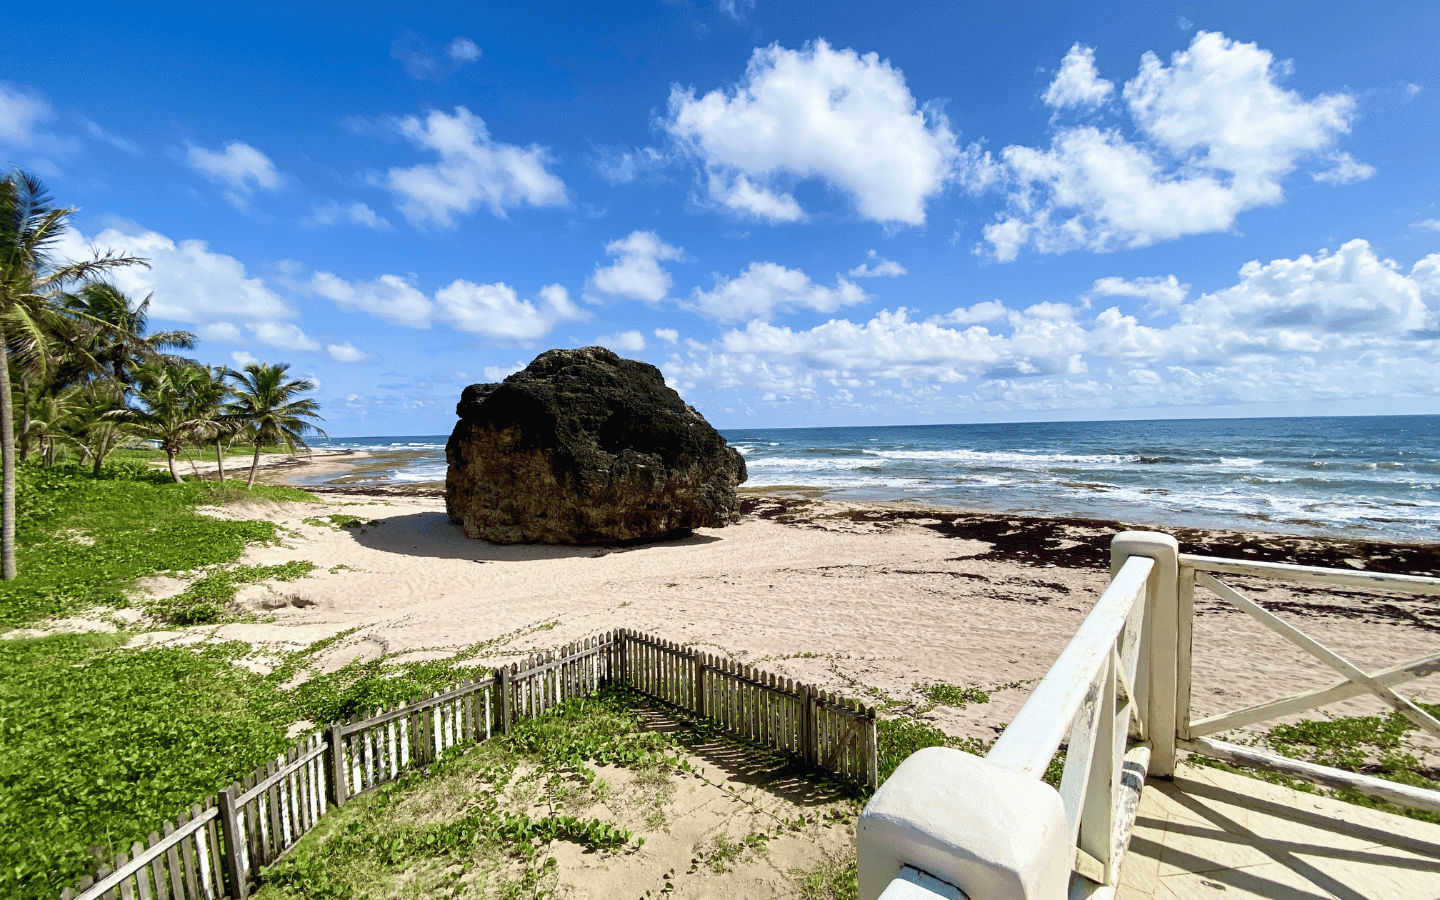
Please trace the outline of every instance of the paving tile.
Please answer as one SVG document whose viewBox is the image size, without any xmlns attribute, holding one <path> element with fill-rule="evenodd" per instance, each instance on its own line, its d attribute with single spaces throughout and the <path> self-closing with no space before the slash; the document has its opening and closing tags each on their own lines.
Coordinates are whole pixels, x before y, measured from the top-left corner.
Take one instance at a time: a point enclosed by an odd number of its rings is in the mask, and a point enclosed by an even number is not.
<svg viewBox="0 0 1440 900">
<path fill-rule="evenodd" d="M 1302 875 L 1279 863 L 1220 870 L 1203 873 L 1184 873 L 1162 878 L 1161 889 L 1155 895 L 1155 900 L 1261 900 L 1336 900 L 1331 893 L 1315 886 Z"/>
</svg>

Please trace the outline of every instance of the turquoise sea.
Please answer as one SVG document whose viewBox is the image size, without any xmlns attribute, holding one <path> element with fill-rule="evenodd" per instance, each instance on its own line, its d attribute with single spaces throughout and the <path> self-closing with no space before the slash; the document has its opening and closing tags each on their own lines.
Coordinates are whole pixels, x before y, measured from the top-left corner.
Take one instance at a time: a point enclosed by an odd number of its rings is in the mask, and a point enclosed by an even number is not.
<svg viewBox="0 0 1440 900">
<path fill-rule="evenodd" d="M 809 486 L 836 497 L 865 500 L 912 500 L 985 511 L 1113 519 L 1153 526 L 1217 527 L 1427 542 L 1440 540 L 1440 416 L 1228 419 L 721 430 L 727 440 L 745 456 L 750 477 L 746 487 Z M 444 481 L 446 435 L 333 438 L 313 442 L 316 448 L 352 448 L 377 454 L 357 482 L 405 484 Z"/>
</svg>

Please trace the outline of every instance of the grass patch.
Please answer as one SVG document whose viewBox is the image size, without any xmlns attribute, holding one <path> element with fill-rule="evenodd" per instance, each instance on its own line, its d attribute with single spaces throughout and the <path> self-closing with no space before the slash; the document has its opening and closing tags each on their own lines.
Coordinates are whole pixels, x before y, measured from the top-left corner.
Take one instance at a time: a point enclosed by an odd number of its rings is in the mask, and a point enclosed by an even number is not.
<svg viewBox="0 0 1440 900">
<path fill-rule="evenodd" d="M 146 607 L 151 613 L 171 624 L 182 626 L 214 624 L 233 618 L 229 609 L 240 586 L 272 579 L 289 582 L 304 576 L 318 567 L 308 561 L 292 561 L 272 566 L 252 566 L 216 567 L 193 583 L 187 590 L 175 596 L 150 602 Z"/>
<path fill-rule="evenodd" d="M 963 687 L 948 683 L 938 682 L 929 684 L 916 683 L 914 687 L 919 690 L 929 705 L 919 710 L 917 714 L 923 714 L 938 705 L 942 705 L 964 710 L 971 703 L 979 704 L 988 703 L 990 699 L 990 693 L 978 687 Z"/>
<path fill-rule="evenodd" d="M 122 639 L 112 635 L 64 635 L 39 639 L 0 642 L 0 785 L 0 836 L 0 896 L 51 900 L 89 871 L 94 862 L 85 848 L 98 844 L 113 853 L 287 747 L 285 698 L 273 684 L 233 663 L 250 651 L 245 644 L 210 645 L 202 649 L 170 649 L 129 652 L 115 648 Z"/>
<path fill-rule="evenodd" d="M 1397 711 L 1385 716 L 1330 717 L 1273 726 L 1258 741 L 1282 756 L 1432 790 L 1440 790 L 1440 769 L 1423 764 L 1407 744 L 1407 736 L 1417 727 Z M 1403 807 L 1350 790 L 1334 790 L 1270 771 L 1237 767 L 1192 753 L 1190 762 L 1253 777 L 1302 792 L 1334 797 L 1353 804 L 1440 825 L 1440 813 Z M 1420 707 L 1435 716 L 1440 716 L 1440 705 L 1420 703 Z"/>
<path fill-rule="evenodd" d="M 223 521 L 196 513 L 196 506 L 220 504 L 243 498 L 275 500 L 314 500 L 313 495 L 292 488 L 259 486 L 251 493 L 238 482 L 170 482 L 167 474 L 150 472 L 147 467 L 123 461 L 109 465 L 99 480 L 77 467 L 21 466 L 17 473 L 17 579 L 0 584 L 0 628 L 21 626 L 46 618 L 64 616 L 92 606 L 128 607 L 127 593 L 137 578 L 164 572 L 193 570 L 235 561 L 249 543 L 274 541 L 278 535 L 274 523 L 266 521 Z M 84 535 L 85 542 L 64 539 L 67 533 Z"/>
<path fill-rule="evenodd" d="M 853 850 L 846 854 L 826 853 L 820 862 L 808 869 L 796 870 L 792 872 L 798 900 L 858 900 L 858 858 Z"/>
<path fill-rule="evenodd" d="M 957 738 L 925 723 L 911 718 L 896 718 L 877 721 L 878 761 L 879 780 L 883 783 L 908 756 L 921 749 L 934 746 L 952 747 L 971 754 L 983 756 L 990 749 L 987 743 L 977 738 Z"/>
</svg>

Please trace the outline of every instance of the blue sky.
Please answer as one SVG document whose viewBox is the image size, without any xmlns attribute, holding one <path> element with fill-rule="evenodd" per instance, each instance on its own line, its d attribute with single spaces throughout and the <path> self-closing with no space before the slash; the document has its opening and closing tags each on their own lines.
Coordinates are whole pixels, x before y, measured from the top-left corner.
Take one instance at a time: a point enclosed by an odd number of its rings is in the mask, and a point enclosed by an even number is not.
<svg viewBox="0 0 1440 900">
<path fill-rule="evenodd" d="M 79 208 L 65 254 L 126 249 L 153 262 L 115 277 L 122 288 L 151 300 L 154 326 L 195 330 L 204 363 L 284 362 L 315 380 L 332 435 L 446 433 L 462 386 L 504 377 L 547 348 L 600 344 L 661 367 L 672 386 L 720 428 L 1181 416 L 1440 413 L 1440 79 L 1437 74 L 1440 4 L 1110 4 L 1103 13 L 1069 4 L 695 2 L 235 6 L 229 9 L 71 4 L 58 14 L 35 5 L 9 10 L 0 41 L 0 153 L 44 178 L 59 202 Z"/>
</svg>

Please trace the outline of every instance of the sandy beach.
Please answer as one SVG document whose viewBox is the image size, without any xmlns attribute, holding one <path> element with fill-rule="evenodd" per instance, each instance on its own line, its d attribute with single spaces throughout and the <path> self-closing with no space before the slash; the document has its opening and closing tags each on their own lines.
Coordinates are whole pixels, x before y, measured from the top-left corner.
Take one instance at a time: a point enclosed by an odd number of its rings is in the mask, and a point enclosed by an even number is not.
<svg viewBox="0 0 1440 900">
<path fill-rule="evenodd" d="M 743 520 L 733 527 L 701 530 L 687 539 L 630 547 L 501 546 L 465 538 L 445 515 L 441 484 L 391 489 L 341 484 L 314 486 L 314 476 L 343 477 L 368 455 L 336 453 L 299 461 L 277 458 L 263 471 L 266 481 L 304 482 L 325 504 L 240 504 L 210 511 L 217 516 L 275 520 L 287 535 L 279 546 L 251 548 L 241 562 L 266 565 L 309 559 L 318 568 L 300 581 L 247 587 L 237 600 L 271 621 L 142 634 L 143 643 L 241 639 L 262 648 L 291 649 L 357 627 L 322 659 L 325 669 L 389 653 L 409 660 L 444 656 L 466 645 L 504 638 L 481 660 L 498 663 L 617 627 L 634 628 L 706 649 L 869 702 L 888 699 L 920 708 L 922 685 L 940 682 L 987 689 L 992 700 L 960 710 L 938 705 L 924 717 L 950 733 L 990 740 L 1007 724 L 1082 622 L 1107 583 L 1108 543 L 1123 524 L 970 513 L 910 503 L 858 504 L 821 499 L 802 489 L 746 493 Z M 1333 674 L 1238 610 L 1202 592 L 1197 598 L 1194 711 L 1198 717 L 1333 683 Z M 1238 578 L 1235 583 L 1345 657 L 1373 670 L 1435 651 L 1440 612 L 1421 600 L 1269 585 Z M 1440 575 L 1440 548 L 1190 529 L 1176 532 L 1185 552 Z M 1420 700 L 1440 701 L 1440 678 L 1415 683 Z M 162 594 L 183 589 L 180 581 L 154 578 L 144 588 Z M 1351 714 L 1378 710 L 1369 700 L 1356 700 L 1333 708 Z M 357 528 L 337 527 L 325 516 L 352 515 L 366 523 Z"/>
</svg>

